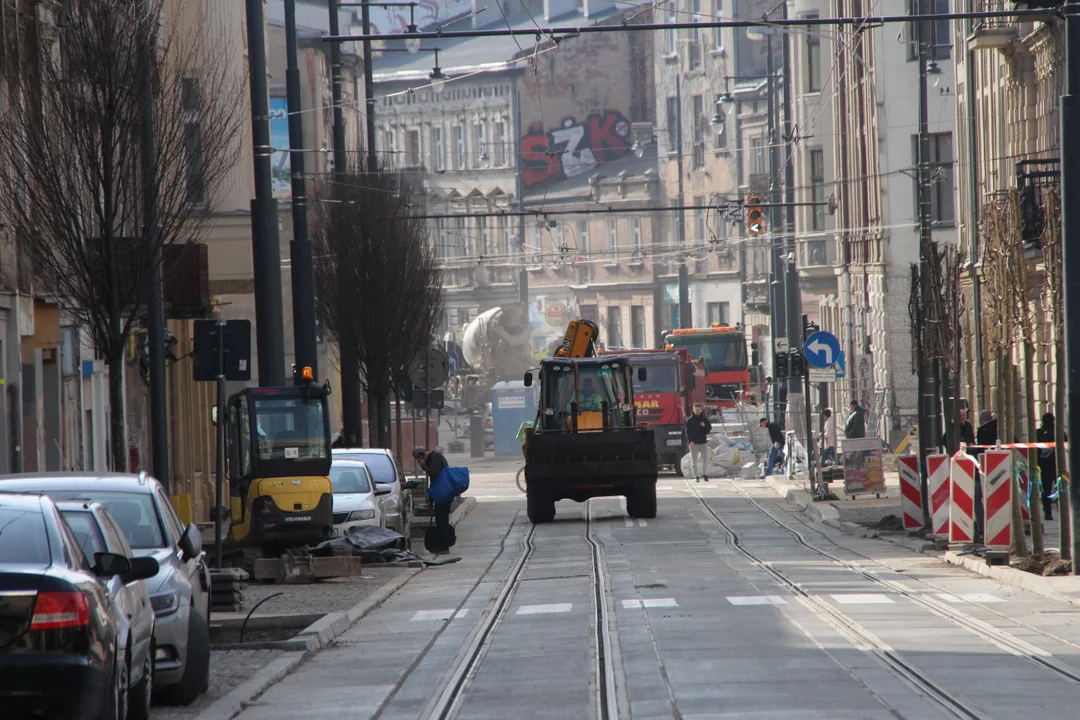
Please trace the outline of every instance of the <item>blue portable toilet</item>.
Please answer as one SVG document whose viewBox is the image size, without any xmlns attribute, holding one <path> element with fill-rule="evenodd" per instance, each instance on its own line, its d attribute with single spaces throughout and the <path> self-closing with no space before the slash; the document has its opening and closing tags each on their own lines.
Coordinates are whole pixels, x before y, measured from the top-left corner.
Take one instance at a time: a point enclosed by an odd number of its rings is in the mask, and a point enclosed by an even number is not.
<svg viewBox="0 0 1080 720">
<path fill-rule="evenodd" d="M 516 437 L 522 422 L 535 420 L 537 402 L 536 387 L 526 387 L 522 381 L 503 381 L 495 384 L 492 390 L 492 409 L 491 413 L 494 436 L 494 456 L 499 457 L 521 457 L 521 444 Z"/>
</svg>

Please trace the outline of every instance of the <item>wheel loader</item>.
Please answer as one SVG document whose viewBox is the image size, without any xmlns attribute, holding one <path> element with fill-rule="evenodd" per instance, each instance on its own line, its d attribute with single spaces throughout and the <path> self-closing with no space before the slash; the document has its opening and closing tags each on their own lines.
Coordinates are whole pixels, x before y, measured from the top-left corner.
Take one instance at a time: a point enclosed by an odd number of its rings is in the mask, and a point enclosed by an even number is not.
<svg viewBox="0 0 1080 720">
<path fill-rule="evenodd" d="M 653 430 L 646 425 L 637 425 L 632 383 L 634 371 L 644 382 L 647 370 L 643 367 L 634 368 L 631 357 L 616 355 L 597 357 L 594 341 L 598 330 L 593 323 L 585 320 L 571 322 L 563 342 L 552 357 L 542 361 L 540 367 L 524 375 L 525 386 L 539 382 L 538 414 L 533 429 L 527 429 L 524 450 L 528 518 L 535 524 L 553 521 L 556 501 L 566 499 L 582 502 L 594 497 L 625 496 L 629 516 L 652 519 L 656 514 L 657 455 Z"/>
</svg>

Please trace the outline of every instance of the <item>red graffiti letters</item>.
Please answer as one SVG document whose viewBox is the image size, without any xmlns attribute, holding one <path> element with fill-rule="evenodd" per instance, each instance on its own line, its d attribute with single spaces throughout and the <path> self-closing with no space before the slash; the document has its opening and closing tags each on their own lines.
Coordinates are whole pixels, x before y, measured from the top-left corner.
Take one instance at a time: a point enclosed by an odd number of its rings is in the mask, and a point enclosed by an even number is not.
<svg viewBox="0 0 1080 720">
<path fill-rule="evenodd" d="M 583 124 L 571 117 L 565 119 L 558 128 L 546 134 L 540 123 L 534 122 L 522 140 L 522 175 L 524 186 L 532 188 L 589 173 L 598 165 L 624 157 L 631 149 L 630 122 L 618 111 L 609 110 L 589 115 Z"/>
</svg>

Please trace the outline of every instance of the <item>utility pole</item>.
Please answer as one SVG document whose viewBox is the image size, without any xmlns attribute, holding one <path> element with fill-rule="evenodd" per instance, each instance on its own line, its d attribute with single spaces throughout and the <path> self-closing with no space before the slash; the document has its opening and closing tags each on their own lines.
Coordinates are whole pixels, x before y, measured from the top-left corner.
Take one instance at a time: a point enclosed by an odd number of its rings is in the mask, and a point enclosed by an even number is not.
<svg viewBox="0 0 1080 720">
<path fill-rule="evenodd" d="M 775 93 L 776 73 L 771 28 L 765 28 L 766 50 L 767 132 L 769 140 L 769 170 L 770 180 L 769 203 L 769 232 L 771 249 L 770 293 L 771 337 L 773 358 L 777 350 L 777 340 L 787 338 L 785 296 L 783 284 L 783 240 L 780 231 L 780 209 L 777 119 L 777 105 Z M 785 417 L 780 398 L 780 385 L 778 368 L 773 367 L 773 393 L 776 420 Z M 789 346 L 788 351 L 796 349 Z"/>
<path fill-rule="evenodd" d="M 927 88 L 927 44 L 924 35 L 925 21 L 920 21 L 915 24 L 918 44 L 919 95 L 918 106 L 919 115 L 916 176 L 919 217 L 919 298 L 918 323 L 921 336 L 918 340 L 917 355 L 918 413 L 922 501 L 924 510 L 924 520 L 928 520 L 929 509 L 927 456 L 936 445 L 935 421 L 937 410 L 933 388 L 933 376 L 927 356 L 925 325 L 928 299 L 930 290 L 928 278 L 932 236 L 931 229 L 929 184 L 926 163 L 929 157 L 928 109 Z M 925 12 L 925 1 L 919 0 L 919 14 Z"/>
<path fill-rule="evenodd" d="M 806 447 L 809 455 L 813 433 L 809 418 L 809 392 L 804 393 L 804 380 L 795 376 L 793 363 L 795 351 L 801 351 L 804 343 L 804 332 L 805 322 L 800 325 L 797 320 L 803 317 L 796 257 L 795 230 L 794 163 L 789 159 L 784 163 L 785 221 L 786 251 L 788 258 L 785 280 L 785 308 L 786 334 L 789 348 L 788 389 L 788 402 L 793 430 L 797 430 L 804 417 L 799 408 L 801 401 L 806 403 Z M 782 68 L 783 138 L 785 145 L 792 142 L 791 67 L 791 34 L 785 32 L 782 41 Z M 782 19 L 787 20 L 787 3 L 782 5 Z M 808 373 L 808 365 L 804 362 L 804 372 Z M 808 461 L 808 469 L 813 466 Z"/>
<path fill-rule="evenodd" d="M 369 168 L 373 169 L 378 166 L 378 161 L 376 149 L 376 103 L 374 95 L 372 51 L 370 40 L 365 40 L 362 45 L 363 49 L 364 81 L 365 93 L 367 150 L 369 155 Z M 368 0 L 362 0 L 362 27 L 365 35 L 370 34 L 370 5 Z M 340 47 L 336 42 L 334 47 Z"/>
<path fill-rule="evenodd" d="M 523 213 L 518 219 L 518 231 L 521 242 L 522 256 L 522 266 L 519 271 L 518 278 L 519 302 L 525 305 L 528 312 L 529 298 L 529 280 L 527 266 L 528 261 L 525 251 L 525 240 L 526 220 Z M 516 167 L 515 178 L 515 184 L 518 203 L 518 210 L 524 213 L 525 208 L 524 197 L 524 185 L 522 175 L 523 169 L 520 165 L 522 156 L 521 149 L 521 134 L 517 133 L 514 147 L 516 155 L 514 166 Z M 521 125 L 520 92 L 515 90 L 513 108 L 513 116 L 514 128 Z"/>
<path fill-rule="evenodd" d="M 273 197 L 271 167 L 271 147 L 267 79 L 264 0 L 245 0 L 249 55 L 255 196 L 251 204 L 254 283 L 259 386 L 280 386 L 285 384 L 283 319 L 281 285 L 281 255 L 278 228 L 277 202 Z"/>
<path fill-rule="evenodd" d="M 318 381 L 318 358 L 316 334 L 315 287 L 312 249 L 309 237 L 304 160 L 303 109 L 298 62 L 295 0 L 284 0 L 287 65 L 286 72 L 293 226 L 293 239 L 290 245 L 294 346 L 294 385 L 305 367 L 311 367 L 314 380 Z"/>
<path fill-rule="evenodd" d="M 678 240 L 681 251 L 685 251 L 686 238 L 685 230 L 684 187 L 682 117 L 681 90 L 681 75 L 676 75 L 676 118 L 677 122 L 676 133 L 676 154 L 678 178 L 678 195 L 677 202 L 679 206 L 677 226 L 678 230 Z M 686 329 L 693 327 L 691 315 L 688 279 L 688 257 L 683 257 L 678 266 L 678 286 L 679 328 Z"/>
<path fill-rule="evenodd" d="M 346 447 L 360 447 L 363 443 L 362 399 L 359 380 L 359 363 L 349 322 L 344 322 L 339 330 L 339 355 L 341 379 L 342 413 L 342 434 Z M 342 106 L 341 51 L 339 42 L 330 41 L 330 49 L 333 128 L 332 132 L 335 181 L 343 182 L 347 167 L 344 120 Z M 339 13 L 338 0 L 328 0 L 330 35 L 339 35 Z M 365 75 L 370 71 L 370 52 L 365 51 Z M 348 297 L 351 289 L 339 286 L 339 297 Z M 369 117 L 371 98 L 368 90 Z M 364 41 L 365 48 L 370 47 L 370 41 Z M 369 29 L 365 23 L 364 32 L 368 35 Z M 339 283 L 344 282 L 339 272 Z M 369 145 L 373 141 L 369 136 Z"/>
<path fill-rule="evenodd" d="M 151 431 L 154 475 L 168 493 L 171 483 L 168 437 L 168 416 L 166 384 L 164 295 L 163 280 L 163 240 L 158 215 L 158 189 L 155 164 L 156 140 L 154 101 L 155 54 L 157 35 L 155 30 L 141 40 L 146 44 L 142 49 L 144 55 L 140 63 L 144 72 L 141 103 L 140 154 L 143 199 L 144 239 L 150 245 L 152 262 L 151 282 L 147 306 L 148 322 L 148 354 L 150 382 Z M 145 0 L 140 1 L 141 16 L 147 16 Z"/>
<path fill-rule="evenodd" d="M 1076 134 L 1080 129 L 1080 19 L 1074 6 L 1065 6 L 1066 93 L 1060 102 L 1062 147 L 1061 170 L 1063 237 L 1062 237 L 1065 328 L 1066 387 L 1057 389 L 1067 393 L 1066 433 L 1076 442 L 1080 434 L 1080 322 L 1080 253 L 1080 141 Z M 1080 453 L 1070 449 L 1068 453 L 1068 477 L 1074 481 L 1067 483 L 1072 529 L 1072 573 L 1077 576 L 1080 556 Z"/>
</svg>

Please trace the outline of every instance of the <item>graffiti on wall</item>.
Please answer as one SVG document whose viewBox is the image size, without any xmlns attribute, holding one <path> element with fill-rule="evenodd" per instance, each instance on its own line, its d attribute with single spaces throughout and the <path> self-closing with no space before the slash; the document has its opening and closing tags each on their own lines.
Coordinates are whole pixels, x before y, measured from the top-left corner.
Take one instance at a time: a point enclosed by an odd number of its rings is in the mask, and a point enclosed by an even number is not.
<svg viewBox="0 0 1080 720">
<path fill-rule="evenodd" d="M 522 139 L 522 176 L 525 187 L 534 188 L 589 173 L 598 165 L 622 158 L 631 151 L 631 124 L 620 111 L 607 110 L 591 114 L 582 123 L 571 117 L 564 119 L 558 128 L 546 133 L 540 122 L 534 122 Z"/>
</svg>

